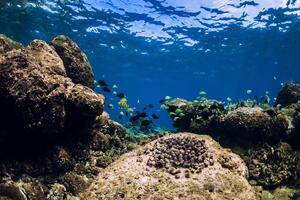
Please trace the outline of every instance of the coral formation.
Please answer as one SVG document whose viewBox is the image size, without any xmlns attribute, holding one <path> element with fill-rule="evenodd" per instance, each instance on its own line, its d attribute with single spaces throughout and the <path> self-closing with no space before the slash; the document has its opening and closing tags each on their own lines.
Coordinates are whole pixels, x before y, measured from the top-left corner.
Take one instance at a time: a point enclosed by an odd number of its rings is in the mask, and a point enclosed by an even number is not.
<svg viewBox="0 0 300 200">
<path fill-rule="evenodd" d="M 182 99 L 175 98 L 165 102 L 164 105 L 166 106 L 168 113 L 174 122 L 174 126 L 181 131 L 188 131 L 202 133 L 207 133 L 211 131 L 211 123 L 214 118 L 226 112 L 223 104 L 215 100 L 209 100 L 204 98 L 200 100 L 189 101 Z"/>
<path fill-rule="evenodd" d="M 123 155 L 123 156 L 103 171 L 83 195 L 83 199 L 151 199 L 244 199 L 259 199 L 254 190 L 249 184 L 246 179 L 247 173 L 247 169 L 240 157 L 221 147 L 213 140 L 208 136 L 203 136 L 186 133 L 179 133 L 172 135 L 163 137 L 131 152 Z M 156 145 L 163 141 L 177 141 L 175 138 L 180 138 L 178 141 L 202 141 L 207 147 L 207 152 L 212 153 L 214 157 L 214 163 L 205 168 L 200 173 L 193 173 L 192 168 L 178 167 L 178 171 L 174 171 L 175 177 L 167 169 L 163 168 L 149 167 L 148 161 L 151 157 Z M 222 165 L 225 156 L 229 166 Z M 185 149 L 184 155 L 187 155 L 188 149 Z"/>
<path fill-rule="evenodd" d="M 62 60 L 68 77 L 72 79 L 72 80 L 75 84 L 79 84 L 92 88 L 94 87 L 94 77 L 91 66 L 86 56 L 80 49 L 77 44 L 72 41 L 69 37 L 62 35 L 56 37 L 51 41 L 50 45 L 54 47 L 55 50 Z"/>
<path fill-rule="evenodd" d="M 265 110 L 259 107 L 239 107 L 232 111 L 231 111 L 224 115 L 222 115 L 215 119 L 213 123 L 216 133 L 231 136 L 232 140 L 236 140 L 247 141 L 255 143 L 261 143 L 267 141 L 272 143 L 277 142 L 287 137 L 287 131 L 289 127 L 289 120 L 286 116 L 275 110 L 271 109 Z"/>
<path fill-rule="evenodd" d="M 281 104 L 279 105 L 283 106 L 287 106 L 290 105 L 294 103 L 297 103 L 300 99 L 300 86 L 299 84 L 287 83 L 289 84 L 285 84 L 284 86 L 278 94 L 276 100 L 275 105 Z"/>
<path fill-rule="evenodd" d="M 10 51 L 14 49 L 18 49 L 22 48 L 22 45 L 21 44 L 14 41 L 4 35 L 0 34 L 0 55 Z"/>
<path fill-rule="evenodd" d="M 104 97 L 95 93 L 90 89 L 84 86 L 74 83 L 67 77 L 63 63 L 61 59 L 49 45 L 42 41 L 38 40 L 34 40 L 30 45 L 22 49 L 10 51 L 0 56 L 0 80 L 1 126 L 8 130 L 10 134 L 3 132 L 0 136 L 3 141 L 7 142 L 6 137 L 27 139 L 33 133 L 36 140 L 40 137 L 39 142 L 48 142 L 55 139 L 60 136 L 65 134 L 70 126 L 74 131 L 74 125 L 79 124 L 84 125 L 83 122 L 90 121 L 102 112 L 104 100 Z"/>
<path fill-rule="evenodd" d="M 256 183 L 265 187 L 272 187 L 286 183 L 294 183 L 298 180 L 300 173 L 300 157 L 294 152 L 289 144 L 285 143 L 281 143 L 276 146 L 271 146 L 265 143 L 262 147 L 255 148 L 249 151 L 246 157 L 246 160 L 249 171 L 249 178 L 256 181 Z"/>
</svg>

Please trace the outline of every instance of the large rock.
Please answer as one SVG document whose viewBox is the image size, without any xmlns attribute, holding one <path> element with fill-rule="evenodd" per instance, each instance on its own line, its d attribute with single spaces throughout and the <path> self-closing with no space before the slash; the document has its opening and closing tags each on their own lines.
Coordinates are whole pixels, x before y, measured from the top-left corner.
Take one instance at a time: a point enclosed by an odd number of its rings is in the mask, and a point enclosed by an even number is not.
<svg viewBox="0 0 300 200">
<path fill-rule="evenodd" d="M 264 110 L 259 107 L 238 107 L 238 108 L 224 115 L 222 115 L 215 120 L 213 125 L 215 129 L 215 132 L 221 135 L 230 137 L 234 141 L 243 141 L 255 143 L 268 142 L 277 142 L 287 137 L 290 122 L 286 115 L 279 113 L 276 111 L 271 109 L 269 110 Z"/>
<path fill-rule="evenodd" d="M 4 35 L 0 34 L 0 55 L 5 53 L 14 49 L 18 49 L 22 48 L 22 45 L 21 44 L 14 41 Z"/>
<path fill-rule="evenodd" d="M 276 105 L 281 104 L 279 105 L 285 106 L 292 105 L 290 104 L 297 103 L 300 99 L 300 84 L 296 84 L 290 83 L 284 86 L 278 94 L 275 104 Z"/>
<path fill-rule="evenodd" d="M 65 131 L 70 127 L 75 127 L 91 121 L 97 116 L 101 114 L 103 109 L 104 97 L 95 93 L 89 88 L 79 84 L 75 84 L 68 78 L 62 61 L 55 51 L 45 42 L 38 40 L 34 40 L 30 45 L 25 48 L 10 51 L 0 56 L 0 106 L 1 110 L 0 121 L 0 142 L 6 142 L 1 140 L 6 137 L 16 140 L 19 136 L 24 137 L 33 133 L 40 136 L 45 140 L 48 138 L 54 138 Z M 1 129 L 5 130 L 2 133 Z"/>
<path fill-rule="evenodd" d="M 212 139 L 208 136 L 203 136 L 187 133 L 181 133 L 161 138 L 150 143 L 145 146 L 124 155 L 118 160 L 112 164 L 102 172 L 86 192 L 82 195 L 84 199 L 166 199 L 246 199 L 253 200 L 258 198 L 255 192 L 246 180 L 247 169 L 244 163 L 239 156 L 221 147 Z"/>
<path fill-rule="evenodd" d="M 54 48 L 63 61 L 66 70 L 67 76 L 71 78 L 74 83 L 78 83 L 88 87 L 93 88 L 94 86 L 94 77 L 91 66 L 86 56 L 80 49 L 77 44 L 73 42 L 70 38 L 69 38 L 65 36 L 61 35 L 56 37 L 51 41 L 51 44 Z"/>
<path fill-rule="evenodd" d="M 245 159 L 249 170 L 249 178 L 259 184 L 265 187 L 269 188 L 280 185 L 287 184 L 287 183 L 293 185 L 297 183 L 298 178 L 300 174 L 300 157 L 293 150 L 291 146 L 287 143 L 281 143 L 275 146 L 271 146 L 267 144 L 262 145 L 261 147 L 253 148 L 247 152 L 247 155 Z"/>
</svg>

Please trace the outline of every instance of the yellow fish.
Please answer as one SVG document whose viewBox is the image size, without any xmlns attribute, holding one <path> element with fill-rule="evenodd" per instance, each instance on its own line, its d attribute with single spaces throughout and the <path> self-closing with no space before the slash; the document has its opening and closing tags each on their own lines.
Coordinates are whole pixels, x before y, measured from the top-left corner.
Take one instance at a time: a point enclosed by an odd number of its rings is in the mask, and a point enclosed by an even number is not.
<svg viewBox="0 0 300 200">
<path fill-rule="evenodd" d="M 129 107 L 128 102 L 129 101 L 125 98 L 123 98 L 119 101 L 118 105 L 119 103 L 120 108 L 125 109 L 127 109 Z"/>
</svg>

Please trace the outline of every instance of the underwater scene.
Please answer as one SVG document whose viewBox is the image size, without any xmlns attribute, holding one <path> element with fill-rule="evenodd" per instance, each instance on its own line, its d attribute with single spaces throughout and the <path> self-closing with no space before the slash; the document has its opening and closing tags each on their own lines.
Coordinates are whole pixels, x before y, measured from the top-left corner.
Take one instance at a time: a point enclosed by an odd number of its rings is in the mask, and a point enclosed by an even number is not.
<svg viewBox="0 0 300 200">
<path fill-rule="evenodd" d="M 0 0 L 0 200 L 207 200 L 300 200 L 300 4 L 300 0 Z"/>
</svg>

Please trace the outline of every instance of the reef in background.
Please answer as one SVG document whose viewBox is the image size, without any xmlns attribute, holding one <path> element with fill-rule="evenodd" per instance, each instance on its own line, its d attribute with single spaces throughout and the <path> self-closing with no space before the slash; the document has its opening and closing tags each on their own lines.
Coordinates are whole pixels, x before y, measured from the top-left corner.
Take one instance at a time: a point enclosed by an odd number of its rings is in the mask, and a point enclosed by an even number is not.
<svg viewBox="0 0 300 200">
<path fill-rule="evenodd" d="M 279 192 L 276 188 L 288 187 L 290 197 L 287 199 L 292 199 L 292 195 L 294 191 L 300 188 L 300 164 L 299 139 L 300 131 L 299 126 L 300 106 L 300 85 L 296 84 L 286 84 L 279 93 L 274 106 L 254 100 L 248 100 L 233 104 L 232 103 L 225 105 L 224 103 L 202 97 L 201 99 L 190 101 L 184 99 L 176 98 L 165 102 L 163 106 L 173 120 L 174 125 L 179 130 L 202 134 L 209 134 L 222 145 L 232 149 L 236 153 L 240 155 L 245 161 L 249 170 L 249 180 L 252 185 L 266 190 Z M 274 196 L 270 193 L 267 193 L 271 200 Z M 298 194 L 299 193 L 295 193 L 295 199 Z M 265 196 L 267 191 L 263 191 Z"/>
<path fill-rule="evenodd" d="M 1 34 L 0 36 L 0 199 L 26 200 L 55 199 L 84 199 L 88 197 L 103 196 L 112 199 L 135 199 L 153 197 L 209 198 L 216 196 L 222 198 L 240 198 L 246 195 L 248 199 L 292 199 L 300 198 L 300 184 L 299 180 L 300 170 L 299 148 L 300 120 L 300 85 L 286 85 L 279 94 L 274 107 L 254 101 L 246 101 L 235 104 L 225 105 L 221 102 L 204 98 L 193 101 L 181 99 L 173 99 L 166 101 L 162 107 L 166 108 L 178 131 L 187 131 L 211 136 L 198 136 L 185 133 L 166 136 L 170 134 L 158 127 L 150 126 L 140 126 L 138 120 L 123 126 L 110 119 L 108 114 L 103 110 L 104 96 L 94 92 L 94 76 L 87 58 L 75 42 L 65 36 L 58 36 L 49 43 L 39 40 L 35 40 L 25 47 Z M 122 189 L 118 187 L 111 188 L 110 183 L 105 180 L 112 175 L 127 180 L 126 184 L 119 179 L 115 179 Z M 219 146 L 214 140 L 218 141 L 223 146 L 231 148 L 234 153 Z M 194 191 L 196 196 L 190 196 Z M 140 146 L 139 150 L 133 150 Z M 119 166 L 125 166 L 122 170 Z M 127 161 L 134 165 L 130 166 Z"/>
<path fill-rule="evenodd" d="M 107 113 L 103 112 L 104 96 L 97 94 L 92 90 L 94 83 L 92 69 L 85 55 L 71 39 L 65 36 L 59 36 L 53 39 L 49 44 L 40 40 L 35 40 L 25 47 L 0 34 L 0 107 L 1 111 L 0 118 L 0 199 L 11 199 L 15 200 L 24 199 L 40 200 L 45 199 L 78 199 L 78 194 L 84 190 L 98 173 L 112 162 L 120 155 L 151 139 L 151 137 L 142 137 L 136 138 L 127 134 L 127 130 L 121 125 L 109 119 Z"/>
</svg>

